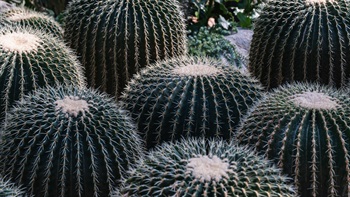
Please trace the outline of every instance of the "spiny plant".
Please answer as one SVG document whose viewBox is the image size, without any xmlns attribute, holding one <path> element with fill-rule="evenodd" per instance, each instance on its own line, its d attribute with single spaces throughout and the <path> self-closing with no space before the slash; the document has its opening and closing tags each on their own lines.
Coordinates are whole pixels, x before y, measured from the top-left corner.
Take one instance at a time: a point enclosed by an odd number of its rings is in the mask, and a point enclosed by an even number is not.
<svg viewBox="0 0 350 197">
<path fill-rule="evenodd" d="M 350 32 L 349 28 L 350 24 L 350 4 L 348 0 L 287 0 L 283 1 L 273 0 L 267 3 L 260 16 L 255 23 L 254 33 L 251 45 L 249 61 L 249 69 L 253 76 L 257 77 L 268 89 L 274 88 L 281 84 L 294 81 L 305 82 L 314 82 L 341 87 L 346 85 L 350 76 L 350 48 L 348 47 L 350 43 Z"/>
<path fill-rule="evenodd" d="M 349 93 L 344 91 L 336 90 L 334 88 L 313 84 L 296 83 L 283 86 L 275 90 L 259 102 L 242 122 L 241 128 L 237 131 L 237 138 L 240 144 L 248 144 L 267 157 L 272 160 L 282 168 L 283 172 L 294 178 L 294 182 L 300 196 L 303 197 L 320 197 L 349 196 L 350 192 L 350 167 L 349 163 L 350 157 L 350 126 L 350 107 Z"/>
<path fill-rule="evenodd" d="M 66 46 L 63 41 L 42 31 L 28 28 L 12 27 L 0 28 L 0 112 L 0 121 L 4 120 L 5 115 L 14 101 L 22 99 L 23 95 L 43 86 L 59 84 L 85 86 L 85 80 L 83 72 L 75 54 Z"/>
<path fill-rule="evenodd" d="M 145 141 L 147 148 L 151 148 L 165 141 L 173 141 L 183 136 L 222 137 L 225 139 L 231 139 L 241 118 L 247 111 L 250 106 L 261 96 L 263 89 L 258 81 L 241 72 L 234 66 L 229 66 L 209 58 L 183 56 L 157 62 L 144 69 L 133 78 L 127 86 L 120 100 L 124 108 L 129 110 L 132 116 L 137 122 L 140 134 Z"/>
<path fill-rule="evenodd" d="M 293 188 L 292 184 L 288 183 L 289 179 L 280 173 L 282 172 L 262 157 L 254 155 L 252 151 L 246 148 L 236 146 L 233 142 L 228 143 L 221 140 L 208 140 L 191 138 L 180 142 L 170 143 L 165 143 L 153 150 L 138 162 L 138 165 L 130 170 L 127 177 L 122 180 L 122 186 L 116 192 L 115 196 L 134 197 L 168 196 L 181 197 L 199 196 L 203 197 L 222 196 L 231 196 L 250 197 L 254 196 L 269 197 L 288 197 L 295 196 L 295 192 Z"/>
<path fill-rule="evenodd" d="M 121 109 L 114 100 L 95 90 L 73 87 L 66 87 L 60 86 L 56 88 L 50 87 L 43 88 L 25 96 L 22 101 L 17 103 L 9 113 L 8 120 L 2 130 L 3 134 L 1 145 L 0 166 L 1 173 L 15 183 L 25 186 L 28 193 L 37 196 L 47 196 L 51 197 L 62 196 L 96 196 L 108 196 L 117 185 L 118 181 L 124 174 L 128 167 L 134 164 L 135 160 L 141 155 L 142 151 L 140 138 L 137 134 L 136 128 L 126 111 Z"/>
<path fill-rule="evenodd" d="M 118 97 L 129 80 L 139 69 L 156 61 L 184 54 L 186 53 L 186 35 L 185 24 L 177 1 L 171 0 L 109 0 L 105 1 L 91 0 L 76 0 L 69 4 L 65 13 L 65 37 L 70 46 L 78 52 L 81 61 L 85 68 L 89 86 L 99 89 L 112 95 Z"/>
<path fill-rule="evenodd" d="M 14 186 L 14 184 L 4 180 L 4 179 L 0 177 L 0 196 L 3 197 L 22 197 L 26 196 L 23 190 Z"/>
<path fill-rule="evenodd" d="M 17 7 L 13 8 L 7 9 L 0 13 L 0 24 L 11 25 L 26 27 L 28 26 L 34 29 L 38 29 L 54 35 L 60 38 L 63 38 L 63 31 L 59 24 L 51 17 L 44 14 L 40 12 L 37 12 L 26 8 L 22 8 Z"/>
</svg>

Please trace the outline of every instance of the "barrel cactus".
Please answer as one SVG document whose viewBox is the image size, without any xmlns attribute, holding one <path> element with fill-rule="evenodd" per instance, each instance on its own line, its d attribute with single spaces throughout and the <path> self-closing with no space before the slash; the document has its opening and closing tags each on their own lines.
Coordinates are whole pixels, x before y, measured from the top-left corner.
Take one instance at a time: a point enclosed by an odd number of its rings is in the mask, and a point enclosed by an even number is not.
<svg viewBox="0 0 350 197">
<path fill-rule="evenodd" d="M 253 76 L 257 77 L 268 89 L 274 88 L 282 84 L 293 81 L 304 82 L 316 82 L 322 84 L 331 85 L 337 87 L 342 87 L 346 85 L 350 76 L 350 33 L 349 26 L 350 28 L 350 5 L 348 0 L 272 0 L 267 3 L 256 22 L 251 46 L 249 59 L 250 63 L 248 67 Z"/>
<path fill-rule="evenodd" d="M 261 96 L 263 89 L 258 81 L 241 72 L 234 66 L 229 66 L 208 58 L 183 56 L 157 62 L 144 69 L 133 78 L 126 88 L 120 100 L 124 108 L 129 110 L 137 123 L 141 137 L 145 140 L 147 148 L 151 148 L 164 141 L 173 141 L 184 136 L 221 137 L 228 140 L 232 137 L 241 118 L 252 104 L 255 101 Z"/>
<path fill-rule="evenodd" d="M 277 89 L 263 99 L 255 106 L 244 120 L 237 134 L 237 138 L 240 144 L 248 144 L 261 153 L 265 154 L 267 158 L 275 161 L 283 170 L 283 172 L 293 177 L 295 185 L 301 197 L 318 197 L 349 196 L 350 192 L 349 188 L 350 182 L 350 145 L 350 105 L 349 94 L 333 88 L 314 84 L 297 83 L 286 85 Z"/>
<path fill-rule="evenodd" d="M 43 86 L 58 84 L 73 84 L 79 86 L 85 86 L 85 78 L 81 66 L 76 57 L 69 48 L 64 45 L 64 42 L 53 36 L 41 31 L 28 28 L 8 27 L 0 29 L 0 121 L 4 120 L 6 113 L 15 100 L 21 99 L 24 94 Z"/>
<path fill-rule="evenodd" d="M 85 68 L 89 86 L 97 88 L 114 96 L 118 97 L 128 81 L 139 69 L 156 61 L 163 59 L 185 54 L 186 52 L 186 37 L 185 24 L 177 1 L 171 0 L 108 0 L 104 1 L 94 0 L 77 0 L 69 3 L 65 14 L 65 37 L 70 46 L 78 52 L 81 61 Z"/>
<path fill-rule="evenodd" d="M 40 12 L 37 12 L 26 8 L 22 8 L 16 7 L 14 8 L 6 9 L 0 13 L 0 24 L 11 25 L 15 25 L 25 27 L 30 27 L 34 29 L 38 29 L 47 32 L 45 33 L 50 33 L 58 37 L 63 38 L 63 31 L 59 24 L 51 17 L 44 14 Z"/>
<path fill-rule="evenodd" d="M 222 196 L 231 196 L 250 197 L 254 196 L 269 197 L 290 197 L 295 196 L 294 189 L 288 178 L 282 175 L 280 170 L 263 158 L 255 155 L 249 150 L 243 147 L 238 147 L 233 143 L 215 139 L 213 140 L 207 140 L 191 138 L 180 142 L 170 143 L 165 143 L 153 150 L 140 161 L 137 166 L 130 170 L 128 176 L 122 180 L 122 185 L 117 191 L 115 196 L 136 197 L 142 197 L 165 196 L 186 197 L 199 196 L 203 197 Z"/>
<path fill-rule="evenodd" d="M 14 186 L 14 184 L 4 180 L 4 179 L 0 177 L 0 196 L 3 197 L 22 197 L 26 196 L 23 191 L 23 190 Z"/>
<path fill-rule="evenodd" d="M 20 184 L 27 188 L 27 193 L 36 196 L 47 196 L 51 197 L 62 196 L 96 196 L 108 196 L 118 184 L 118 180 L 124 175 L 129 166 L 133 165 L 135 160 L 142 154 L 141 141 L 137 133 L 135 125 L 127 113 L 118 106 L 113 99 L 95 90 L 73 87 L 66 87 L 60 86 L 55 88 L 51 87 L 41 88 L 32 93 L 27 95 L 10 110 L 7 121 L 3 129 L 3 135 L 1 144 L 0 167 L 1 173 L 15 183 Z"/>
</svg>

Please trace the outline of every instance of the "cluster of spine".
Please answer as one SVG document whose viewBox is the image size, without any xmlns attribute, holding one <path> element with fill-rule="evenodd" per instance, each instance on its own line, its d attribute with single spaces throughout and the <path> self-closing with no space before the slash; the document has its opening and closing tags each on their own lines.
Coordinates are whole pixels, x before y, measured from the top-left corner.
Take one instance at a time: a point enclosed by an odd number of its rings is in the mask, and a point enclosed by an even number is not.
<svg viewBox="0 0 350 197">
<path fill-rule="evenodd" d="M 23 197 L 27 196 L 25 195 L 23 190 L 16 187 L 14 184 L 4 180 L 4 179 L 0 177 L 0 196 L 3 197 Z"/>
<path fill-rule="evenodd" d="M 38 12 L 25 8 L 16 7 L 14 8 L 10 8 L 5 10 L 0 13 L 0 24 L 6 25 L 10 25 L 19 26 L 24 28 L 29 27 L 31 28 L 40 30 L 53 35 L 60 38 L 63 38 L 63 31 L 59 24 L 51 17 L 44 14 L 40 12 Z"/>
<path fill-rule="evenodd" d="M 137 122 L 140 134 L 145 141 L 147 148 L 151 148 L 165 141 L 173 141 L 181 138 L 182 136 L 221 137 L 228 140 L 232 137 L 241 118 L 247 111 L 254 101 L 260 98 L 263 90 L 258 81 L 241 72 L 233 66 L 228 66 L 208 58 L 183 56 L 158 62 L 149 66 L 136 75 L 129 83 L 120 99 L 123 107 L 131 112 L 132 116 Z"/>
<path fill-rule="evenodd" d="M 350 20 L 350 3 L 346 0 L 288 0 L 284 1 L 274 0 L 268 2 L 259 17 L 255 23 L 254 33 L 250 50 L 249 65 L 249 69 L 253 76 L 257 77 L 268 89 L 274 88 L 281 84 L 294 81 L 305 82 L 317 82 L 323 84 L 333 85 L 339 87 L 346 85 L 350 76 L 350 48 L 348 47 L 350 43 Z"/>
<path fill-rule="evenodd" d="M 300 196 L 303 197 L 316 197 L 350 196 L 350 167 L 349 163 L 350 157 L 350 126 L 350 105 L 349 92 L 342 92 L 330 87 L 326 87 L 314 84 L 299 84 L 286 85 L 279 88 L 260 101 L 244 120 L 237 134 L 237 138 L 240 144 L 248 144 L 261 153 L 265 154 L 267 158 L 272 160 L 282 168 L 284 173 L 294 178 L 294 182 Z"/>
<path fill-rule="evenodd" d="M 8 27 L 0 29 L 0 116 L 0 122 L 5 118 L 5 114 L 16 100 L 20 100 L 25 94 L 40 87 L 51 85 L 62 84 L 66 85 L 73 84 L 77 86 L 85 86 L 85 78 L 81 66 L 76 57 L 68 47 L 66 47 L 63 41 L 53 36 L 41 31 L 28 28 L 12 27 Z"/>
<path fill-rule="evenodd" d="M 28 193 L 35 196 L 47 196 L 51 197 L 62 196 L 109 196 L 113 189 L 118 186 L 118 180 L 123 177 L 126 171 L 142 153 L 141 140 L 131 119 L 124 110 L 114 103 L 114 99 L 90 89 L 82 89 L 70 86 L 65 88 L 61 86 L 56 88 L 50 87 L 39 89 L 31 94 L 27 95 L 9 112 L 7 122 L 2 131 L 3 135 L 1 144 L 0 167 L 1 174 L 7 177 L 14 183 L 23 185 Z"/>
<path fill-rule="evenodd" d="M 153 150 L 139 162 L 137 166 L 129 171 L 128 177 L 122 180 L 122 185 L 114 196 L 134 197 L 169 196 L 182 197 L 199 196 L 203 197 L 222 196 L 238 196 L 243 197 L 260 196 L 289 197 L 296 196 L 292 185 L 288 183 L 289 179 L 282 175 L 279 169 L 274 166 L 268 161 L 259 156 L 254 155 L 251 150 L 220 140 L 207 140 L 190 138 L 177 143 L 165 143 Z"/>
<path fill-rule="evenodd" d="M 171 0 L 116 0 L 110 1 L 80 0 L 70 2 L 67 8 L 65 15 L 65 38 L 72 48 L 77 51 L 82 63 L 85 68 L 89 86 L 97 88 L 114 96 L 119 96 L 129 79 L 141 68 L 158 60 L 164 59 L 185 54 L 186 50 L 186 35 L 185 26 L 178 2 Z"/>
</svg>

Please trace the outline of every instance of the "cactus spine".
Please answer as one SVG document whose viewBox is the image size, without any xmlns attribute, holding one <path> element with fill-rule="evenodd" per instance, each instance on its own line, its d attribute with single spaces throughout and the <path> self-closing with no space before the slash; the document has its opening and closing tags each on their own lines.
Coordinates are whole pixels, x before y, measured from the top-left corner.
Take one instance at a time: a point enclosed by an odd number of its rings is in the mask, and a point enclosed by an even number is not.
<svg viewBox="0 0 350 197">
<path fill-rule="evenodd" d="M 85 68 L 89 86 L 94 87 L 115 96 L 119 96 L 128 81 L 139 69 L 159 60 L 185 54 L 186 50 L 186 35 L 185 26 L 178 2 L 171 0 L 109 0 L 105 1 L 89 0 L 77 0 L 70 3 L 67 8 L 65 22 L 65 37 L 70 46 L 78 52 L 81 61 Z"/>
<path fill-rule="evenodd" d="M 135 126 L 126 112 L 118 107 L 113 100 L 105 95 L 89 89 L 81 89 L 70 86 L 66 88 L 61 86 L 56 88 L 48 87 L 36 90 L 33 94 L 26 95 L 9 113 L 7 123 L 3 128 L 3 140 L 0 145 L 2 154 L 0 155 L 1 173 L 17 184 L 21 184 L 27 188 L 27 192 L 35 196 L 47 196 L 51 197 L 62 196 L 87 196 L 109 196 L 117 184 L 118 180 L 123 176 L 128 168 L 142 154 L 141 141 Z"/>
<path fill-rule="evenodd" d="M 251 45 L 249 71 L 261 81 L 263 85 L 270 89 L 287 82 L 297 81 L 310 82 L 316 82 L 341 87 L 347 84 L 350 76 L 350 48 L 348 47 L 350 43 L 350 20 L 350 4 L 348 0 L 290 0 L 282 1 L 274 0 L 268 2 L 255 24 L 254 34 Z"/>
<path fill-rule="evenodd" d="M 242 115 L 246 113 L 249 106 L 261 96 L 263 90 L 259 82 L 242 73 L 235 67 L 222 64 L 213 59 L 198 57 L 178 57 L 155 63 L 144 69 L 133 78 L 126 88 L 120 100 L 124 107 L 130 111 L 133 117 L 137 122 L 141 135 L 146 142 L 147 149 L 166 141 L 173 141 L 183 136 L 222 137 L 228 141 L 233 135 Z"/>
<path fill-rule="evenodd" d="M 283 169 L 283 172 L 294 178 L 294 182 L 300 196 L 303 197 L 320 197 L 349 196 L 350 192 L 349 188 L 350 182 L 350 167 L 349 163 L 350 155 L 350 126 L 350 107 L 349 93 L 338 91 L 333 88 L 312 84 L 295 84 L 281 87 L 277 89 L 256 105 L 245 119 L 238 133 L 237 138 L 241 144 L 248 144 L 254 147 L 258 151 L 265 154 L 268 159 L 271 159 Z"/>
<path fill-rule="evenodd" d="M 174 143 L 165 143 L 153 150 L 140 161 L 136 167 L 130 170 L 127 178 L 122 179 L 122 186 L 116 193 L 116 197 L 140 197 L 163 196 L 185 197 L 196 196 L 206 197 L 219 196 L 240 196 L 245 197 L 258 196 L 291 197 L 296 195 L 292 186 L 288 183 L 289 179 L 282 175 L 279 169 L 266 160 L 259 156 L 254 155 L 250 150 L 242 147 L 238 147 L 232 142 L 228 143 L 220 140 L 212 140 L 206 141 L 202 139 L 190 139 Z"/>
<path fill-rule="evenodd" d="M 0 196 L 3 197 L 22 197 L 26 196 L 23 191 L 23 190 L 18 188 L 14 186 L 15 185 L 7 181 L 0 177 Z"/>
<path fill-rule="evenodd" d="M 78 86 L 85 86 L 85 80 L 81 66 L 76 57 L 71 50 L 66 47 L 62 41 L 41 31 L 27 28 L 7 27 L 0 29 L 0 112 L 0 122 L 5 118 L 5 114 L 13 103 L 22 98 L 24 94 L 43 86 L 59 84 L 74 84 Z"/>
</svg>

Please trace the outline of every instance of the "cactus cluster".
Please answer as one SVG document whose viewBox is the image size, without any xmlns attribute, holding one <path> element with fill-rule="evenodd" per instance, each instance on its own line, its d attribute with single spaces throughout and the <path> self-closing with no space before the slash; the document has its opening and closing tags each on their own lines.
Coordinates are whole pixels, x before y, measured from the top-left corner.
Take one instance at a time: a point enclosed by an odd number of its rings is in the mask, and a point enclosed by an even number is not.
<svg viewBox="0 0 350 197">
<path fill-rule="evenodd" d="M 254 155 L 251 151 L 243 147 L 238 147 L 232 142 L 229 143 L 221 140 L 207 140 L 190 138 L 180 142 L 170 143 L 165 143 L 153 150 L 139 162 L 137 166 L 129 171 L 127 178 L 122 179 L 122 185 L 115 195 L 117 197 L 123 196 L 128 197 L 141 197 L 164 196 L 186 197 L 195 196 L 207 197 L 218 196 L 232 196 L 249 197 L 253 196 L 276 197 L 289 197 L 296 196 L 292 185 L 288 183 L 289 179 L 281 174 L 280 170 L 274 166 L 268 161 L 259 156 Z"/>
<path fill-rule="evenodd" d="M 27 196 L 25 195 L 23 190 L 14 186 L 14 184 L 4 180 L 4 179 L 0 177 L 0 197 L 23 197 Z"/>
<path fill-rule="evenodd" d="M 59 24 L 51 17 L 44 14 L 40 12 L 38 12 L 25 8 L 16 7 L 14 8 L 10 8 L 0 12 L 0 24 L 7 25 L 11 25 L 23 27 L 23 28 L 28 27 L 35 29 L 37 29 L 53 35 L 60 38 L 63 38 L 63 31 Z"/>
<path fill-rule="evenodd" d="M 350 5 L 348 0 L 273 0 L 268 2 L 256 21 L 250 50 L 249 65 L 249 69 L 253 76 L 257 77 L 268 89 L 274 88 L 281 84 L 294 81 L 305 82 L 314 82 L 341 87 L 347 84 L 350 73 L 350 32 Z"/>
<path fill-rule="evenodd" d="M 231 139 L 241 118 L 247 111 L 249 106 L 261 96 L 263 89 L 258 81 L 241 72 L 234 66 L 227 66 L 211 58 L 184 56 L 157 62 L 144 69 L 133 78 L 127 86 L 120 99 L 123 106 L 131 112 L 132 116 L 137 122 L 141 136 L 146 142 L 147 148 L 151 148 L 165 141 L 173 141 L 179 139 L 183 136 L 222 137 L 225 139 Z"/>
<path fill-rule="evenodd" d="M 119 96 L 128 81 L 139 69 L 156 61 L 163 59 L 185 54 L 186 50 L 186 37 L 185 24 L 177 1 L 171 0 L 110 0 L 106 1 L 86 0 L 72 1 L 68 6 L 65 15 L 65 37 L 70 46 L 77 51 L 82 63 L 85 68 L 89 86 L 97 88 L 114 96 Z"/>
<path fill-rule="evenodd" d="M 141 140 L 131 119 L 112 99 L 94 90 L 69 86 L 67 87 L 59 86 L 42 88 L 37 90 L 31 94 L 26 95 L 8 114 L 7 124 L 2 129 L 3 134 L 1 143 L 0 168 L 1 173 L 15 183 L 23 185 L 26 189 L 27 193 L 36 196 L 47 196 L 51 197 L 62 196 L 108 196 L 118 184 L 118 180 L 124 175 L 126 171 L 142 153 Z"/>
<path fill-rule="evenodd" d="M 0 121 L 5 120 L 5 115 L 11 106 L 16 100 L 20 100 L 25 94 L 43 86 L 59 84 L 85 86 L 85 78 L 81 66 L 76 57 L 71 50 L 66 47 L 62 41 L 49 34 L 41 31 L 28 28 L 12 27 L 0 28 Z"/>
<path fill-rule="evenodd" d="M 333 89 L 335 88 L 314 84 L 310 84 L 296 83 L 298 84 L 285 85 L 275 90 L 259 102 L 251 111 L 244 120 L 237 134 L 237 138 L 240 144 L 248 144 L 253 147 L 259 152 L 264 154 L 267 158 L 272 160 L 282 168 L 284 173 L 294 178 L 294 182 L 299 195 L 302 197 L 314 197 L 349 196 L 350 192 L 350 167 L 349 163 L 350 157 L 350 126 L 350 105 L 349 92 Z"/>
</svg>

